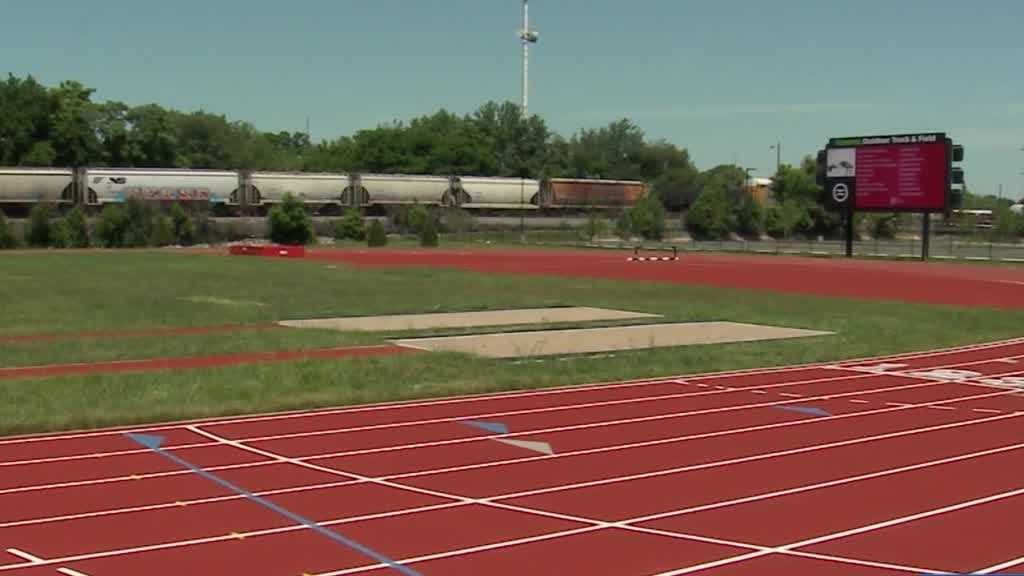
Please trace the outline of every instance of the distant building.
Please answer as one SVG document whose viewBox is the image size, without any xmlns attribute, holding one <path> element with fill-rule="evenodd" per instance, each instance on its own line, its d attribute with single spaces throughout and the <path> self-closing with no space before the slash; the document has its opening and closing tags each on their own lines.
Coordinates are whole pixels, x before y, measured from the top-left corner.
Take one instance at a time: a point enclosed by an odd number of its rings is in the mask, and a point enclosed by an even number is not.
<svg viewBox="0 0 1024 576">
<path fill-rule="evenodd" d="M 755 201 L 764 206 L 774 202 L 773 185 L 773 180 L 769 178 L 751 178 L 747 183 L 747 191 Z"/>
</svg>

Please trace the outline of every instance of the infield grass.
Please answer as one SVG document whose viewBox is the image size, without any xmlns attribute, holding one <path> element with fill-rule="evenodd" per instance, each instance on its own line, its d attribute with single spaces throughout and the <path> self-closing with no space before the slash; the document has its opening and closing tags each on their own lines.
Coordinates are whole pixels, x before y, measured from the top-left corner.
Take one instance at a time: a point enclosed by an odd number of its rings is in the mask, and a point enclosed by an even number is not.
<svg viewBox="0 0 1024 576">
<path fill-rule="evenodd" d="M 887 302 L 861 301 L 705 287 L 593 279 L 489 275 L 453 270 L 354 268 L 341 263 L 164 252 L 121 252 L 101 253 L 44 252 L 0 257 L 0 335 L 266 323 L 279 319 L 557 306 L 592 306 L 659 314 L 668 322 L 722 320 L 831 331 L 836 335 L 801 339 L 618 352 L 612 357 L 547 358 L 540 361 L 490 360 L 449 353 L 428 353 L 331 361 L 315 360 L 206 369 L 0 381 L 0 434 L 71 429 L 551 386 L 810 362 L 937 348 L 1018 336 L 1024 312 L 954 308 Z M 199 335 L 0 344 L 0 366 L 11 366 L 380 343 L 393 335 L 280 329 Z"/>
</svg>

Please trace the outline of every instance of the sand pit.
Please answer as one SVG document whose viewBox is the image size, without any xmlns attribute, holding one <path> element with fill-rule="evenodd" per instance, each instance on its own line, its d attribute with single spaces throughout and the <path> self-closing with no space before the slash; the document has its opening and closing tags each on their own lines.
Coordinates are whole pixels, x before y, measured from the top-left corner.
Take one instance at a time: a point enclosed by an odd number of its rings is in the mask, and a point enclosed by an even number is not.
<svg viewBox="0 0 1024 576">
<path fill-rule="evenodd" d="M 297 328 L 313 328 L 346 331 L 391 331 L 478 327 L 555 323 L 645 319 L 658 318 L 658 315 L 588 307 L 556 307 L 552 308 L 518 309 L 452 313 L 442 313 L 352 317 L 281 321 L 280 325 Z"/>
<path fill-rule="evenodd" d="M 451 351 L 468 353 L 491 358 L 508 358 L 592 353 L 705 344 L 753 341 L 829 335 L 825 332 L 727 322 L 698 322 L 617 327 L 538 331 L 394 340 L 396 345 L 432 351 Z"/>
</svg>

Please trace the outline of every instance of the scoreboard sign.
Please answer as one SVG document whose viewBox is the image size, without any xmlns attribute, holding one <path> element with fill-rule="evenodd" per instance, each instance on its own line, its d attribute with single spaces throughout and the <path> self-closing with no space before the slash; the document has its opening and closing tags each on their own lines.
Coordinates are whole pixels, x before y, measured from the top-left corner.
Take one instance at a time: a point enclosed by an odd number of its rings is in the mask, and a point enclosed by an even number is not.
<svg viewBox="0 0 1024 576">
<path fill-rule="evenodd" d="M 846 210 L 896 212 L 940 212 L 946 209 L 950 193 L 952 157 L 952 144 L 943 133 L 918 134 L 830 139 L 825 151 L 825 189 L 828 200 L 835 206 Z"/>
</svg>

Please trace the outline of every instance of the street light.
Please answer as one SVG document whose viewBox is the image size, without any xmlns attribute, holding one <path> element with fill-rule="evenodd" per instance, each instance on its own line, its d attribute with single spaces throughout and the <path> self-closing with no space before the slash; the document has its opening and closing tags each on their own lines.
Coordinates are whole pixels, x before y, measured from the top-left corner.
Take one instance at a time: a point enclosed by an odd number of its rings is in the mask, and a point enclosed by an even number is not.
<svg viewBox="0 0 1024 576">
<path fill-rule="evenodd" d="M 781 142 L 777 140 L 777 143 L 770 146 L 770 149 L 776 150 L 776 172 L 777 174 L 781 166 Z"/>
</svg>

